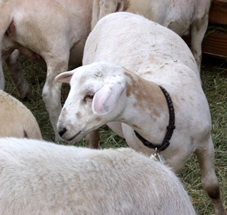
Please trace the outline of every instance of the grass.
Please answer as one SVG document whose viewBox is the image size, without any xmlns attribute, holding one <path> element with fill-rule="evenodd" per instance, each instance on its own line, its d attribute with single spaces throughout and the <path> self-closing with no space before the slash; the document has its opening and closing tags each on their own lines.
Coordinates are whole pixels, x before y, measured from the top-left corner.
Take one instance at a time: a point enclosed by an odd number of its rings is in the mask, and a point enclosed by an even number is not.
<svg viewBox="0 0 227 215">
<path fill-rule="evenodd" d="M 211 112 L 213 125 L 212 134 L 215 150 L 215 168 L 220 185 L 223 203 L 227 206 L 227 61 L 223 60 L 208 58 L 207 57 L 203 59 L 201 72 L 201 76 L 203 87 L 209 103 Z M 46 75 L 45 66 L 29 61 L 21 57 L 20 61 L 26 77 L 28 81 L 32 86 L 34 99 L 25 101 L 22 101 L 33 113 L 37 120 L 40 126 L 42 134 L 44 139 L 52 142 L 54 138 L 54 134 L 50 124 L 48 114 L 42 100 L 41 94 Z M 200 178 L 200 172 L 197 160 L 195 156 L 192 156 L 181 173 L 180 176 L 192 200 L 194 207 L 199 215 L 208 215 L 215 214 L 211 203 L 209 199 L 202 188 Z M 106 127 L 101 128 L 101 147 L 103 148 L 127 146 L 124 140 L 112 132 Z M 5 71 L 6 83 L 6 91 L 18 98 L 16 90 Z M 69 87 L 64 84 L 62 94 L 62 103 L 66 99 Z M 81 141 L 79 145 L 85 145 L 85 141 Z"/>
</svg>

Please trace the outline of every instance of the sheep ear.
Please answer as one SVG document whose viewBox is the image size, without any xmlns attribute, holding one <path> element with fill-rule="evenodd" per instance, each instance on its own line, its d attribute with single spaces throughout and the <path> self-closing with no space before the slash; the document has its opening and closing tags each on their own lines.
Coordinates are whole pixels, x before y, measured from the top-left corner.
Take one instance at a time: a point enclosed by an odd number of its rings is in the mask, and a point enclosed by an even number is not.
<svg viewBox="0 0 227 215">
<path fill-rule="evenodd" d="M 55 77 L 55 80 L 59 82 L 65 83 L 69 83 L 71 79 L 73 74 L 74 74 L 74 70 L 70 71 L 69 71 L 61 73 Z"/>
<path fill-rule="evenodd" d="M 96 114 L 100 115 L 104 115 L 112 111 L 116 105 L 119 98 L 124 89 L 124 86 L 121 84 L 117 84 L 117 83 L 113 85 L 106 85 L 100 89 L 100 90 L 95 93 L 92 104 L 92 111 Z"/>
</svg>

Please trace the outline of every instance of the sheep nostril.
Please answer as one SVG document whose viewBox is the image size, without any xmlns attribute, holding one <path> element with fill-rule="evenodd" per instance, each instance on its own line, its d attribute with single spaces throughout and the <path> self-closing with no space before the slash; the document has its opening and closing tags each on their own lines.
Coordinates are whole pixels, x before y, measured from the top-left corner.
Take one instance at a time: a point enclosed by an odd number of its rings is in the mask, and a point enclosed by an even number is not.
<svg viewBox="0 0 227 215">
<path fill-rule="evenodd" d="M 65 127 L 61 129 L 60 129 L 58 133 L 60 133 L 58 134 L 62 137 L 67 130 Z"/>
</svg>

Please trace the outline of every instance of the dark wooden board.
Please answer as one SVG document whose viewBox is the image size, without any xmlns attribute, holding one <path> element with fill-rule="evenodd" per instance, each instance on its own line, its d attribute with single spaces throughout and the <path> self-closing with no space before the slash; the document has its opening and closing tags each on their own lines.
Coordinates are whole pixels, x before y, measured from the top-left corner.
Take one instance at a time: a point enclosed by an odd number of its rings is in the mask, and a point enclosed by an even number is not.
<svg viewBox="0 0 227 215">
<path fill-rule="evenodd" d="M 214 23 L 218 24 L 227 25 L 227 0 L 213 0 L 211 6 L 209 15 L 209 19 L 210 23 Z"/>
<path fill-rule="evenodd" d="M 223 32 L 219 32 L 218 30 L 209 34 L 204 38 L 202 46 L 202 50 L 204 54 L 212 55 L 213 56 L 227 59 L 227 33 Z M 213 0 L 211 6 L 209 16 L 209 23 L 212 24 L 212 23 L 217 24 L 222 26 L 222 28 L 226 28 L 227 30 L 227 0 Z"/>
<path fill-rule="evenodd" d="M 212 32 L 214 33 L 210 33 L 208 36 L 207 35 L 203 41 L 202 48 L 204 54 L 212 55 L 217 57 L 226 58 L 227 60 L 227 34 L 220 32 Z"/>
</svg>

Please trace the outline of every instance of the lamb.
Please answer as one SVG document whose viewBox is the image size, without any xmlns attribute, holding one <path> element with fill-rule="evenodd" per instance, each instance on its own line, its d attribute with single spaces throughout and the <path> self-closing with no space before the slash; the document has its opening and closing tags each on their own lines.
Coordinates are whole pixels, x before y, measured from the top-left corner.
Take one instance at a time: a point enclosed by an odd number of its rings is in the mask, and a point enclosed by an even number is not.
<svg viewBox="0 0 227 215">
<path fill-rule="evenodd" d="M 129 215 L 146 214 L 153 215 L 158 214 L 167 215 L 171 214 L 182 215 L 191 215 L 196 214 L 189 197 L 182 184 L 170 168 L 129 148 L 111 149 L 98 150 L 79 147 L 58 145 L 48 142 L 35 140 L 11 138 L 0 138 L 0 184 L 2 185 L 0 191 L 0 214 L 9 215 L 16 214 L 20 215 L 29 214 L 37 215 L 39 214 L 58 215 L 88 214 L 111 215 L 115 214 L 124 215 Z"/>
<path fill-rule="evenodd" d="M 141 16 L 125 12 L 118 12 L 106 16 L 98 22 L 86 41 L 83 60 L 83 66 L 71 71 L 60 74 L 56 77 L 57 81 L 70 83 L 71 88 L 60 115 L 57 124 L 59 135 L 66 141 L 77 141 L 90 132 L 106 124 L 114 131 L 125 139 L 130 147 L 149 156 L 157 150 L 160 155 L 164 157 L 165 161 L 175 172 L 179 172 L 194 152 L 198 159 L 201 170 L 203 187 L 211 199 L 217 215 L 226 214 L 221 200 L 219 187 L 214 168 L 214 148 L 211 136 L 211 118 L 208 103 L 201 86 L 198 68 L 190 50 L 183 40 L 172 31 Z"/>
<path fill-rule="evenodd" d="M 92 15 L 92 19 L 91 23 L 93 29 L 98 20 L 110 13 L 118 11 L 124 11 L 131 12 L 142 15 L 147 18 L 169 28 L 177 33 L 178 35 L 183 36 L 191 34 L 191 50 L 197 62 L 198 68 L 200 68 L 202 54 L 202 50 L 201 46 L 208 24 L 208 18 L 211 0 L 192 0 L 188 1 L 176 0 L 172 1 L 168 0 L 139 0 L 141 1 L 133 0 L 94 0 L 93 3 Z"/>
<path fill-rule="evenodd" d="M 11 75 L 22 97 L 31 95 L 30 87 L 19 69 L 17 69 L 19 65 L 15 61 L 17 58 L 18 52 L 13 56 L 10 55 L 16 48 L 22 54 L 32 59 L 40 60 L 45 62 L 47 66 L 47 76 L 42 95 L 47 109 L 49 113 L 51 123 L 57 138 L 56 125 L 57 119 L 60 113 L 61 107 L 60 97 L 61 87 L 61 83 L 56 83 L 54 79 L 57 74 L 67 70 L 68 63 L 72 65 L 81 64 L 82 60 L 82 55 L 85 41 L 90 31 L 91 14 L 92 6 L 92 0 L 74 0 L 70 1 L 66 0 L 38 0 L 34 1 L 26 0 L 0 0 L 0 40 L 0 44 L 2 59 L 6 60 Z M 0 79 L 3 83 L 2 76 L 2 67 L 0 70 Z"/>
<path fill-rule="evenodd" d="M 0 131 L 0 137 L 12 137 L 25 138 L 38 139 L 42 139 L 42 137 L 40 129 L 38 124 L 35 118 L 29 109 L 18 100 L 12 96 L 2 90 L 0 90 L 0 120 L 1 124 Z"/>
</svg>

